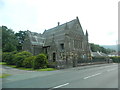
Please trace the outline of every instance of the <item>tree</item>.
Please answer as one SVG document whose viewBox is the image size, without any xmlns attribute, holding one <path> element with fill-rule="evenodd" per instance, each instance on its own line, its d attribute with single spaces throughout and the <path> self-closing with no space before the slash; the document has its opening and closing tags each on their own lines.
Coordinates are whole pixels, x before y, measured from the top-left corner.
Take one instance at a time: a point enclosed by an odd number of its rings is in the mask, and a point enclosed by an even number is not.
<svg viewBox="0 0 120 90">
<path fill-rule="evenodd" d="M 91 46 L 91 50 L 94 52 L 100 51 L 100 49 L 99 45 L 96 45 L 92 43 L 89 45 Z"/>
<path fill-rule="evenodd" d="M 26 31 L 20 31 L 14 35 L 17 37 L 18 41 L 19 45 L 18 43 L 17 49 L 18 51 L 22 50 L 22 48 L 26 34 Z"/>
<path fill-rule="evenodd" d="M 11 52 L 16 50 L 17 49 L 18 41 L 15 35 L 13 30 L 12 29 L 8 29 L 6 26 L 2 26 L 2 44 L 3 52 Z"/>
<path fill-rule="evenodd" d="M 4 52 L 11 52 L 15 50 L 16 50 L 16 46 L 11 43 L 7 43 L 7 45 L 6 43 L 3 49 Z"/>
<path fill-rule="evenodd" d="M 90 43 L 91 51 L 94 52 L 98 52 L 96 51 L 102 52 L 106 54 L 110 53 L 115 51 L 116 50 L 107 49 L 103 47 L 96 44 Z"/>
</svg>

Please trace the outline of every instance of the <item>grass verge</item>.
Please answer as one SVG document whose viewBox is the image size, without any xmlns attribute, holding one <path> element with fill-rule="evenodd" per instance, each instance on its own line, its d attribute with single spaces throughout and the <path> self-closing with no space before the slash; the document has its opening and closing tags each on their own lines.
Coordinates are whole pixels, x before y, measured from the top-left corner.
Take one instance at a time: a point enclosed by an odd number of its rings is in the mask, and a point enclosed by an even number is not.
<svg viewBox="0 0 120 90">
<path fill-rule="evenodd" d="M 52 68 L 39 69 L 27 68 L 21 67 L 17 67 L 14 65 L 8 65 L 4 62 L 0 62 L 0 65 L 5 65 L 10 67 L 15 68 L 22 70 L 26 70 L 39 71 L 53 71 L 58 69 Z"/>
<path fill-rule="evenodd" d="M 0 62 L 0 65 L 6 65 L 6 63 L 4 62 Z"/>
<path fill-rule="evenodd" d="M 58 69 L 52 68 L 46 68 L 44 69 L 37 69 L 34 71 L 53 71 Z"/>
<path fill-rule="evenodd" d="M 36 69 L 30 68 L 18 67 L 17 69 L 23 70 L 27 70 L 36 71 L 51 71 L 58 70 L 54 68 L 50 68 L 40 69 Z"/>
<path fill-rule="evenodd" d="M 0 78 L 5 78 L 9 76 L 11 76 L 11 74 L 2 74 L 1 76 L 0 74 Z"/>
</svg>

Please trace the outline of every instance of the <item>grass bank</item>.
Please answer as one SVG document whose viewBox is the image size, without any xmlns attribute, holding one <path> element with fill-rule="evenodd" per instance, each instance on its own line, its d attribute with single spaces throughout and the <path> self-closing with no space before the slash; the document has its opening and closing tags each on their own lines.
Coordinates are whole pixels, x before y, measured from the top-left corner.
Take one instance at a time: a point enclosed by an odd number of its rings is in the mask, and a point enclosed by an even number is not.
<svg viewBox="0 0 120 90">
<path fill-rule="evenodd" d="M 11 76 L 11 74 L 2 74 L 1 76 L 0 74 L 0 78 L 5 78 L 9 76 Z"/>
<path fill-rule="evenodd" d="M 27 68 L 21 67 L 17 67 L 14 65 L 8 65 L 4 62 L 0 62 L 0 65 L 5 65 L 10 67 L 15 68 L 22 70 L 26 70 L 39 71 L 53 71 L 58 69 L 52 68 L 39 69 Z"/>
<path fill-rule="evenodd" d="M 0 62 L 0 65 L 6 65 L 6 63 L 4 62 Z"/>
</svg>

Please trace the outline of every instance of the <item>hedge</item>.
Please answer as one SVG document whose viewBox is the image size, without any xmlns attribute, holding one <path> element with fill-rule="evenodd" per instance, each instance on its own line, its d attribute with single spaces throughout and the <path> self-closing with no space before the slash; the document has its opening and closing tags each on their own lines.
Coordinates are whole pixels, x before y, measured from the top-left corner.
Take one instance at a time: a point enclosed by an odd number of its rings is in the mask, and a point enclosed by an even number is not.
<svg viewBox="0 0 120 90">
<path fill-rule="evenodd" d="M 112 59 L 113 62 L 116 63 L 120 63 L 120 56 L 114 56 L 109 58 Z"/>
</svg>

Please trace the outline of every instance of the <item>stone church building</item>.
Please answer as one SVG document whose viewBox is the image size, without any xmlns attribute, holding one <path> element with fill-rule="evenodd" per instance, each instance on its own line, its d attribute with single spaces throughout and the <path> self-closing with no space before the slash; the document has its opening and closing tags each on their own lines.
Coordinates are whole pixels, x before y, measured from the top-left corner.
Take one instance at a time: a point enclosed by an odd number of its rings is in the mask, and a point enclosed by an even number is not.
<svg viewBox="0 0 120 90">
<path fill-rule="evenodd" d="M 88 40 L 88 34 L 87 29 L 85 33 L 83 31 L 82 27 L 78 18 L 77 16 L 76 19 L 73 20 L 65 23 L 61 25 L 60 24 L 58 21 L 58 25 L 55 27 L 44 31 L 43 34 L 38 33 L 34 32 L 27 31 L 27 33 L 23 46 L 23 50 L 28 51 L 32 53 L 34 54 L 32 55 L 36 55 L 40 53 L 46 53 L 47 55 L 48 60 L 50 63 L 54 63 L 55 67 L 58 68 L 64 68 L 73 67 L 77 66 L 77 64 L 80 60 L 84 60 L 89 59 L 90 55 L 90 48 Z"/>
</svg>

